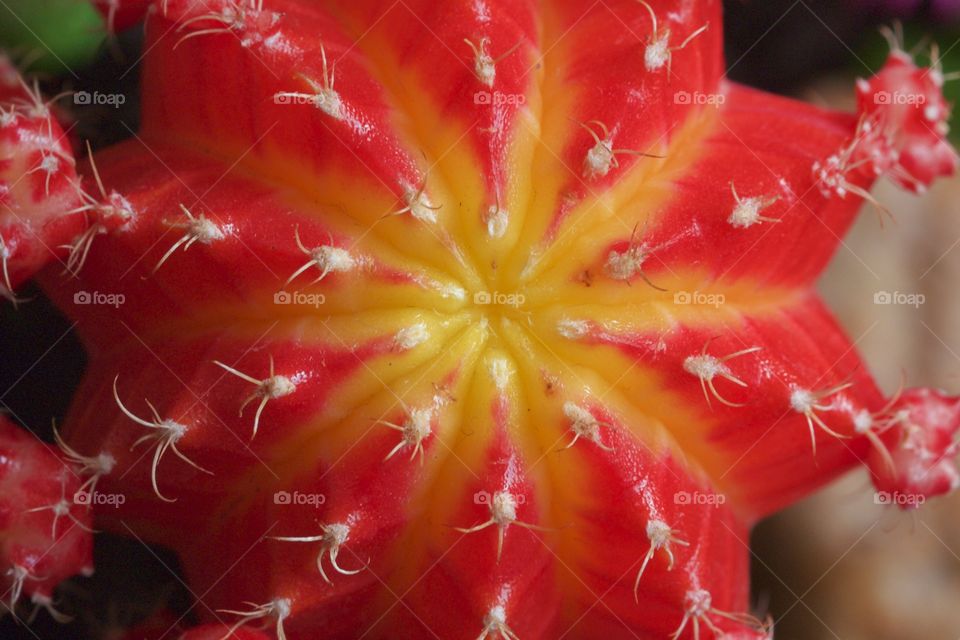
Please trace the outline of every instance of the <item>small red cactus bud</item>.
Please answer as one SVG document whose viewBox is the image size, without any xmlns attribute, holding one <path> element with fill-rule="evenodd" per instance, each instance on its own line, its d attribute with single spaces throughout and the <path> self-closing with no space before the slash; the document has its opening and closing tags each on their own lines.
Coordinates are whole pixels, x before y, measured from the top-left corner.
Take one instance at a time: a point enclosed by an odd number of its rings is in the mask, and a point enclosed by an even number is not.
<svg viewBox="0 0 960 640">
<path fill-rule="evenodd" d="M 868 159 L 877 174 L 886 174 L 899 185 L 913 191 L 923 191 L 935 178 L 954 174 L 957 167 L 957 155 L 946 139 L 950 109 L 943 95 L 944 76 L 939 68 L 923 68 L 916 65 L 910 55 L 895 48 L 882 69 L 869 80 L 861 79 L 857 81 L 858 112 L 869 127 L 860 131 L 864 139 L 858 150 L 858 159 Z"/>
<path fill-rule="evenodd" d="M 20 595 L 29 595 L 33 604 L 52 609 L 53 589 L 64 579 L 75 574 L 90 575 L 93 571 L 90 503 L 81 492 L 81 478 L 69 462 L 48 445 L 43 444 L 26 431 L 17 427 L 0 415 L 0 591 L 5 594 L 3 606 L 13 611 Z"/>
<path fill-rule="evenodd" d="M 48 105 L 35 89 L 25 84 L 7 58 L 0 59 L 0 295 L 15 301 L 14 288 L 45 264 L 65 252 L 60 246 L 82 230 L 85 225 L 73 154 L 68 140 Z"/>
<path fill-rule="evenodd" d="M 945 494 L 960 487 L 960 477 L 954 459 L 960 448 L 954 437 L 960 428 L 960 398 L 946 395 L 943 391 L 926 388 L 908 389 L 890 408 L 888 418 L 892 434 L 885 439 L 889 444 L 889 457 L 880 448 L 874 448 L 867 461 L 877 490 L 879 502 L 907 508 L 915 508 L 928 498 Z"/>
</svg>

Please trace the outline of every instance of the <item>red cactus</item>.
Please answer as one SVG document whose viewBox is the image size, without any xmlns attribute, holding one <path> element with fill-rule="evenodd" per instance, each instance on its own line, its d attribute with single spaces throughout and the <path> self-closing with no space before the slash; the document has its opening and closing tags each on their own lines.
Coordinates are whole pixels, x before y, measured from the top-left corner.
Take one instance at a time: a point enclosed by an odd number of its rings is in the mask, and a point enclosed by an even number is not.
<svg viewBox="0 0 960 640">
<path fill-rule="evenodd" d="M 944 137 L 948 130 L 949 108 L 942 94 L 944 78 L 939 66 L 929 69 L 917 67 L 910 56 L 902 50 L 895 49 L 881 72 L 869 80 L 859 80 L 857 87 L 859 109 L 873 126 L 873 130 L 865 136 L 875 147 L 870 149 L 877 174 L 886 173 L 898 184 L 914 191 L 921 191 L 936 178 L 952 174 L 956 171 L 957 155 Z"/>
<path fill-rule="evenodd" d="M 883 501 L 895 502 L 904 508 L 915 508 L 929 497 L 943 495 L 960 487 L 960 476 L 953 461 L 959 451 L 955 436 L 960 426 L 960 400 L 931 389 L 911 389 L 892 405 L 887 423 L 895 428 L 896 437 L 889 451 L 881 446 L 874 449 L 868 461 L 879 491 L 878 498 Z"/>
<path fill-rule="evenodd" d="M 888 406 L 847 339 L 811 289 L 879 174 L 914 190 L 955 169 L 955 156 L 943 140 L 946 109 L 937 83 L 899 51 L 877 77 L 859 84 L 859 115 L 833 113 L 738 86 L 723 79 L 719 2 L 454 2 L 163 0 L 148 18 L 142 129 L 135 138 L 98 154 L 83 171 L 89 228 L 72 242 L 68 262 L 78 279 L 43 276 L 44 288 L 79 324 L 92 358 L 67 424 L 68 444 L 80 459 L 115 458 L 117 468 L 93 473 L 105 490 L 125 496 L 122 506 L 97 512 L 100 526 L 169 546 L 179 553 L 192 588 L 212 607 L 290 638 L 770 637 L 770 626 L 748 614 L 747 537 L 752 524 L 864 461 L 882 489 L 936 496 L 952 487 L 956 401 L 919 389 Z M 875 96 L 892 89 L 922 93 L 926 102 L 886 103 Z"/>
<path fill-rule="evenodd" d="M 61 617 L 53 606 L 53 588 L 64 579 L 78 573 L 90 574 L 93 570 L 90 502 L 86 500 L 78 470 L 72 468 L 68 460 L 0 416 L 0 545 L 0 585 L 3 595 L 3 609 L 13 612 L 20 595 L 27 596 L 34 605 L 46 608 L 57 618 Z"/>
<path fill-rule="evenodd" d="M 57 255 L 65 252 L 59 245 L 68 241 L 84 228 L 84 220 L 79 210 L 82 204 L 72 151 L 65 133 L 35 88 L 31 89 L 19 75 L 7 57 L 0 53 L 0 296 L 17 302 L 12 290 Z"/>
</svg>

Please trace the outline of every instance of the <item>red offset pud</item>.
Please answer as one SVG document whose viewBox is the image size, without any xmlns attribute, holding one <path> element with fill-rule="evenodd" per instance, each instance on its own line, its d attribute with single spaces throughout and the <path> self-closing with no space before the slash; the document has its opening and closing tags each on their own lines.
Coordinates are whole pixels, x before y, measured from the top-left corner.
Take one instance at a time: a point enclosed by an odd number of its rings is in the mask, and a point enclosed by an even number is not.
<svg viewBox="0 0 960 640">
<path fill-rule="evenodd" d="M 75 467 L 70 459 L 62 455 L 54 448 L 38 441 L 29 433 L 13 424 L 5 416 L 0 416 L 0 543 L 0 588 L 2 592 L 2 612 L 16 614 L 19 597 L 26 596 L 35 606 L 46 608 L 54 618 L 62 622 L 66 618 L 54 608 L 53 589 L 63 580 L 75 574 L 91 575 L 93 571 L 91 523 L 92 517 L 90 494 L 84 484 L 83 471 Z"/>
<path fill-rule="evenodd" d="M 75 161 L 67 134 L 57 121 L 51 108 L 35 88 L 28 85 L 6 55 L 0 52 L 0 295 L 16 304 L 18 300 L 13 291 L 43 266 L 68 254 L 69 243 L 86 228 L 84 205 L 75 166 Z"/>
</svg>

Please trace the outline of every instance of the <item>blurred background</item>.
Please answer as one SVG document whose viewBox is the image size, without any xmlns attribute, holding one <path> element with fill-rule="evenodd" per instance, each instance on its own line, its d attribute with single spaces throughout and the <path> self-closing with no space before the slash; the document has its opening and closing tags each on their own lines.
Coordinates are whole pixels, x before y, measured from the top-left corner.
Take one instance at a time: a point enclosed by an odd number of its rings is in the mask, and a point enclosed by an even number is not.
<svg viewBox="0 0 960 640">
<path fill-rule="evenodd" d="M 777 640 L 958 640 L 960 631 L 960 494 L 927 504 L 919 514 L 904 514 L 873 504 L 866 474 L 858 471 L 760 525 L 753 534 L 753 592 L 757 610 L 775 618 Z M 820 289 L 887 394 L 895 393 L 904 374 L 910 385 L 939 385 L 956 394 L 960 390 L 960 180 L 943 180 L 922 197 L 909 196 L 881 182 L 873 192 L 894 214 L 882 224 L 875 211 L 865 210 L 820 282 Z M 960 0 L 729 0 L 724 3 L 728 74 L 734 80 L 834 108 L 854 110 L 853 79 L 878 69 L 890 49 L 877 29 L 898 19 L 904 26 L 906 46 L 927 53 L 932 42 L 938 43 L 946 72 L 960 70 Z M 102 20 L 84 0 L 0 0 L 0 47 L 12 53 L 24 69 L 37 73 L 48 96 L 65 89 L 122 93 L 130 98 L 122 105 L 71 105 L 62 115 L 76 120 L 76 133 L 97 148 L 124 138 L 119 118 L 136 130 L 138 61 L 142 43 L 139 28 L 108 38 Z M 74 623 L 60 627 L 43 612 L 29 629 L 0 619 L 0 639 L 118 638 L 121 630 L 160 608 L 186 610 L 189 597 L 164 565 L 176 568 L 176 558 L 163 551 L 100 536 L 96 547 L 97 576 L 71 581 L 59 594 L 67 611 L 78 615 Z M 0 305 L 0 404 L 49 439 L 51 418 L 61 420 L 84 367 L 84 355 L 67 322 L 35 288 L 24 293 L 34 300 L 15 313 L 9 304 Z M 875 292 L 922 294 L 922 303 L 915 306 L 873 303 Z M 946 86 L 949 101 L 960 97 L 960 81 Z"/>
</svg>

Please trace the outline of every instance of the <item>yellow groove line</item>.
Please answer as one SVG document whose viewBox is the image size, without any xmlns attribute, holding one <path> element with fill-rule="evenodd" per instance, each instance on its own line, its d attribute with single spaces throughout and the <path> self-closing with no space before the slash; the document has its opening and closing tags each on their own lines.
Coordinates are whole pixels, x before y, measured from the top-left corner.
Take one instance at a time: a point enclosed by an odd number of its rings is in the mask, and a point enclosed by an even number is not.
<svg viewBox="0 0 960 640">
<path fill-rule="evenodd" d="M 294 478 L 316 464 L 320 457 L 309 453 L 324 449 L 324 440 L 331 435 L 349 427 L 357 422 L 357 417 L 372 399 L 386 395 L 395 398 L 378 417 L 370 416 L 370 425 L 354 440 L 354 445 L 361 443 L 373 430 L 383 428 L 376 423 L 385 418 L 403 404 L 402 395 L 422 383 L 438 363 L 442 362 L 445 354 L 453 354 L 455 346 L 478 328 L 468 323 L 458 331 L 451 332 L 436 351 L 438 355 L 425 361 L 419 359 L 405 368 L 392 371 L 390 377 L 378 376 L 374 390 L 360 398 L 353 408 L 344 412 L 344 417 L 318 430 L 311 421 L 292 431 L 290 437 L 276 444 L 270 464 L 282 474 L 279 481 L 266 477 L 256 469 L 249 479 L 259 485 L 266 483 L 270 486 L 284 487 Z M 404 391 L 398 392 L 391 387 L 398 379 L 415 377 Z M 333 462 L 333 468 L 353 449 L 352 445 Z M 367 376 L 375 375 L 361 365 L 356 375 Z M 471 359 L 469 351 L 456 357 L 466 362 Z M 481 342 L 473 351 L 481 352 L 485 342 Z M 420 464 L 416 459 L 410 464 Z"/>
</svg>

